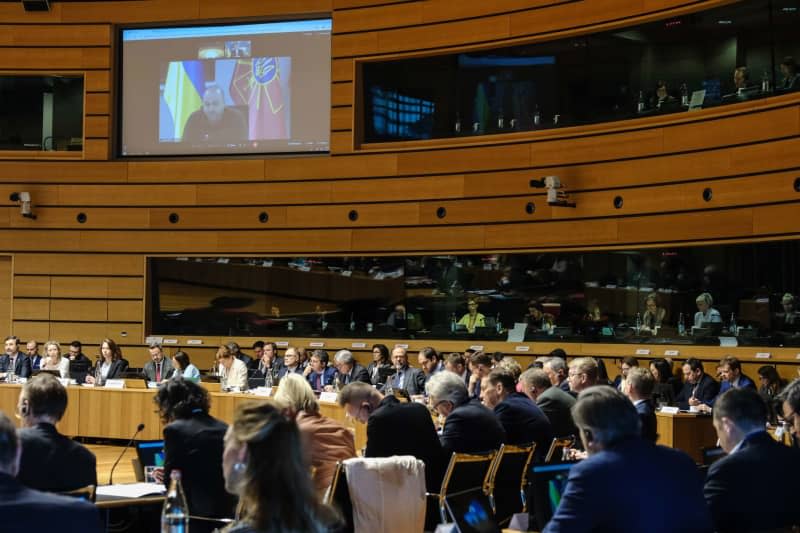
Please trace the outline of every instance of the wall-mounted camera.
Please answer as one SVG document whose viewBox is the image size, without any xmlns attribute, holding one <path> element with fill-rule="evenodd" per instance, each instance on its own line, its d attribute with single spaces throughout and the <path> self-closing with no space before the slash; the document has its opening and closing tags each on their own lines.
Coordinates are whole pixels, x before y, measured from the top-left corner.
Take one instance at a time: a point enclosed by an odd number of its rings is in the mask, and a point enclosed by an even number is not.
<svg viewBox="0 0 800 533">
<path fill-rule="evenodd" d="M 36 220 L 36 215 L 32 213 L 32 207 L 31 196 L 29 192 L 14 192 L 10 194 L 9 199 L 13 202 L 20 202 L 21 215 L 24 217 Z"/>
<path fill-rule="evenodd" d="M 530 179 L 530 186 L 534 188 L 547 188 L 547 203 L 552 206 L 561 207 L 570 207 L 575 208 L 577 204 L 569 201 L 569 197 L 567 192 L 563 190 L 563 186 L 560 180 L 557 176 L 546 176 L 540 179 Z"/>
</svg>

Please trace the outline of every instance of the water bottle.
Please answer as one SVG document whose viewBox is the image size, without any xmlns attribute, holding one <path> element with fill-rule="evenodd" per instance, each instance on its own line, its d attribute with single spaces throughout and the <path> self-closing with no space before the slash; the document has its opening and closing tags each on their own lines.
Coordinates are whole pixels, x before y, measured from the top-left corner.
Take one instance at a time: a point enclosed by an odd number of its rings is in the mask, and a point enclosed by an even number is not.
<svg viewBox="0 0 800 533">
<path fill-rule="evenodd" d="M 354 315 L 355 314 L 351 313 L 349 328 L 351 332 L 356 330 L 356 323 L 354 319 Z"/>
<path fill-rule="evenodd" d="M 635 330 L 637 334 L 640 333 L 642 324 L 642 320 L 641 315 L 638 311 L 635 320 Z"/>
<path fill-rule="evenodd" d="M 681 104 L 684 108 L 689 106 L 689 95 L 688 88 L 686 84 L 687 83 L 683 83 L 680 88 L 681 92 Z"/>
<path fill-rule="evenodd" d="M 541 114 L 538 106 L 537 104 L 533 117 L 533 123 L 535 127 L 539 127 L 541 120 Z"/>
<path fill-rule="evenodd" d="M 637 105 L 637 112 L 640 113 L 644 110 L 645 106 L 644 96 L 643 91 L 639 91 L 639 93 Z"/>
<path fill-rule="evenodd" d="M 771 89 L 770 77 L 767 71 L 764 71 L 762 75 L 761 88 L 761 92 L 764 93 L 768 93 L 772 90 Z"/>
<path fill-rule="evenodd" d="M 457 325 L 456 316 L 454 312 L 452 315 L 451 313 L 450 325 L 450 329 L 451 333 L 455 333 L 457 328 Z"/>
<path fill-rule="evenodd" d="M 7 382 L 10 383 L 15 383 L 16 379 L 15 374 L 15 370 L 13 367 L 9 366 L 7 373 Z"/>
<path fill-rule="evenodd" d="M 736 336 L 738 332 L 738 330 L 735 318 L 735 314 L 731 313 L 729 328 L 729 332 L 733 335 Z"/>
<path fill-rule="evenodd" d="M 454 130 L 455 134 L 460 134 L 462 130 L 462 124 L 461 120 L 460 115 L 456 114 L 456 120 L 454 126 Z"/>
<path fill-rule="evenodd" d="M 328 323 L 325 317 L 325 316 L 324 312 L 321 319 L 321 330 L 324 331 L 327 329 L 328 325 Z"/>
<path fill-rule="evenodd" d="M 266 366 L 264 370 L 265 374 L 265 387 L 270 389 L 273 385 L 273 379 L 272 368 L 267 368 Z"/>
<path fill-rule="evenodd" d="M 497 334 L 500 334 L 502 331 L 502 326 L 500 313 L 498 313 L 496 317 L 495 327 L 496 329 Z"/>
<path fill-rule="evenodd" d="M 497 128 L 500 130 L 504 129 L 505 125 L 504 116 L 502 112 L 500 112 L 497 119 Z"/>
<path fill-rule="evenodd" d="M 679 315 L 677 327 L 678 329 L 678 333 L 681 337 L 682 336 L 686 335 L 686 330 L 684 322 L 684 317 L 683 313 L 680 313 Z"/>
<path fill-rule="evenodd" d="M 165 498 L 161 516 L 161 533 L 188 533 L 189 527 L 189 511 L 181 482 L 181 471 L 173 469 L 170 475 L 170 487 Z"/>
<path fill-rule="evenodd" d="M 292 322 L 291 320 L 287 322 L 287 331 L 292 332 L 294 327 L 293 320 Z"/>
</svg>

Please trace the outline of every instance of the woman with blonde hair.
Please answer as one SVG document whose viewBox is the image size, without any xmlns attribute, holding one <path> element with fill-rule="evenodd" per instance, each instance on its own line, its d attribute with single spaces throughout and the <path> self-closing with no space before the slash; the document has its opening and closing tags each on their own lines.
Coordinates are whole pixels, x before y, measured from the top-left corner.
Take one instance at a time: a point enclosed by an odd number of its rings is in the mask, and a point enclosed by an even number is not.
<svg viewBox="0 0 800 533">
<path fill-rule="evenodd" d="M 337 461 L 355 457 L 354 436 L 352 432 L 337 422 L 320 414 L 318 402 L 307 380 L 298 374 L 287 374 L 281 381 L 275 396 L 275 402 L 281 407 L 296 415 L 296 421 L 301 433 L 304 457 L 314 468 L 313 483 L 319 495 L 324 494 L 331 482 Z"/>
<path fill-rule="evenodd" d="M 237 520 L 224 530 L 228 533 L 322 533 L 328 531 L 330 511 L 319 503 L 311 482 L 308 463 L 302 458 L 300 433 L 296 423 L 270 402 L 248 402 L 238 407 L 233 424 L 229 427 L 225 437 L 225 448 L 223 454 L 223 471 L 227 491 L 239 497 Z"/>
<path fill-rule="evenodd" d="M 62 357 L 59 343 L 51 340 L 45 343 L 44 348 L 45 355 L 40 364 L 40 369 L 45 370 L 58 370 L 61 378 L 69 378 L 70 359 L 66 357 Z"/>
</svg>

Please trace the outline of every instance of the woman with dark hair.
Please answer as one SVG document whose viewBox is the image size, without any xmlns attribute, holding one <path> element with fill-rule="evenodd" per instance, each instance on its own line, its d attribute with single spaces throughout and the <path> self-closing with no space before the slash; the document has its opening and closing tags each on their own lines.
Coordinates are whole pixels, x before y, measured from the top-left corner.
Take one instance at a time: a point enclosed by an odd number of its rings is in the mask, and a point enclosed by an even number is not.
<svg viewBox="0 0 800 533">
<path fill-rule="evenodd" d="M 370 380 L 373 385 L 381 386 L 385 383 L 386 379 L 385 375 L 381 377 L 380 369 L 391 369 L 393 366 L 390 361 L 390 354 L 387 346 L 383 344 L 374 344 L 372 347 L 373 361 L 368 365 L 367 370 L 370 377 Z"/>
<path fill-rule="evenodd" d="M 86 382 L 90 384 L 101 386 L 105 384 L 106 380 L 119 378 L 128 369 L 128 361 L 122 358 L 122 353 L 120 347 L 111 339 L 107 338 L 102 341 L 100 349 L 100 356 L 97 361 L 94 368 L 86 377 Z"/>
<path fill-rule="evenodd" d="M 182 351 L 178 351 L 173 355 L 172 360 L 173 367 L 175 371 L 172 375 L 172 379 L 184 379 L 195 382 L 198 382 L 200 378 L 200 374 L 199 370 L 195 365 L 191 364 L 188 354 Z"/>
<path fill-rule="evenodd" d="M 613 386 L 613 384 L 609 378 L 607 370 L 604 361 L 599 357 L 593 357 L 593 358 L 597 365 L 598 371 L 598 378 L 597 385 L 606 385 Z"/>
<path fill-rule="evenodd" d="M 182 482 L 191 515 L 210 518 L 231 518 L 235 509 L 235 499 L 226 492 L 222 470 L 222 455 L 227 425 L 209 415 L 209 396 L 206 390 L 193 382 L 182 379 L 169 381 L 159 388 L 154 398 L 161 419 L 164 424 L 164 469 L 156 475 L 168 483 L 172 469 L 179 469 L 182 474 Z M 216 524 L 212 522 L 193 520 L 190 524 L 191 531 L 211 532 Z"/>
<path fill-rule="evenodd" d="M 779 413 L 781 408 L 781 402 L 777 399 L 779 395 L 787 385 L 787 381 L 779 376 L 775 367 L 770 365 L 763 365 L 758 370 L 760 385 L 758 391 L 768 406 L 768 413 L 770 423 L 777 423 L 777 413 Z"/>
<path fill-rule="evenodd" d="M 239 497 L 237 521 L 224 530 L 228 533 L 322 533 L 328 531 L 326 515 L 327 511 L 319 502 L 313 488 L 309 465 L 304 461 L 298 425 L 269 402 L 249 402 L 239 406 L 233 422 L 225 436 L 225 448 L 222 460 L 226 489 Z"/>
<path fill-rule="evenodd" d="M 670 380 L 672 377 L 672 369 L 670 363 L 662 358 L 655 358 L 650 363 L 650 371 L 654 378 L 655 382 L 653 393 L 653 400 L 656 405 L 669 405 L 674 403 L 675 399 L 675 392 L 674 387 Z"/>
</svg>

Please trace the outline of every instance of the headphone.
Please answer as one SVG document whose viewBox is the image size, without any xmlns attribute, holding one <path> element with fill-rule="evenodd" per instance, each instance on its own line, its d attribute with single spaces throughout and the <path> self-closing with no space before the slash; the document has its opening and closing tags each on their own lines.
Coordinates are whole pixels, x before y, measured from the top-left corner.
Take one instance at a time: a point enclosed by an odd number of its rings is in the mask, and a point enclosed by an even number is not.
<svg viewBox="0 0 800 533">
<path fill-rule="evenodd" d="M 23 399 L 19 407 L 19 413 L 22 418 L 24 418 L 28 416 L 29 412 L 29 404 L 27 399 Z"/>
</svg>

